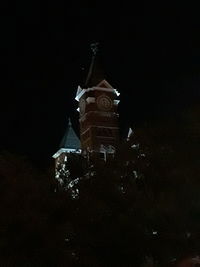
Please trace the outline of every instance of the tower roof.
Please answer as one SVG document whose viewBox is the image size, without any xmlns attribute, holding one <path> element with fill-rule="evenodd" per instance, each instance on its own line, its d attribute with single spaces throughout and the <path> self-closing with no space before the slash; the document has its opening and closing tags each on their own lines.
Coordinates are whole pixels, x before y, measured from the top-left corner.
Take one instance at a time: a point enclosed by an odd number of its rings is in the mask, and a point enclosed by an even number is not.
<svg viewBox="0 0 200 267">
<path fill-rule="evenodd" d="M 60 148 L 73 149 L 80 149 L 81 145 L 80 147 L 80 141 L 72 127 L 71 121 L 69 118 L 68 125 L 68 126 L 64 136 L 60 144 Z"/>
<path fill-rule="evenodd" d="M 101 81 L 105 79 L 104 71 L 103 70 L 102 66 L 102 62 L 101 62 L 99 53 L 98 48 L 99 43 L 94 43 L 92 44 L 91 45 L 92 55 L 92 59 L 90 65 L 87 77 L 85 83 L 85 88 L 91 87 L 96 85 L 100 83 Z"/>
<path fill-rule="evenodd" d="M 112 92 L 118 96 L 119 96 L 119 92 L 115 89 L 106 81 L 102 64 L 101 58 L 98 52 L 98 43 L 93 43 L 92 45 L 91 43 L 92 57 L 92 58 L 87 77 L 85 83 L 84 82 L 83 86 L 78 86 L 78 87 L 75 98 L 78 102 L 82 96 L 87 92 L 95 90 L 99 90 L 108 92 L 108 91 Z"/>
</svg>

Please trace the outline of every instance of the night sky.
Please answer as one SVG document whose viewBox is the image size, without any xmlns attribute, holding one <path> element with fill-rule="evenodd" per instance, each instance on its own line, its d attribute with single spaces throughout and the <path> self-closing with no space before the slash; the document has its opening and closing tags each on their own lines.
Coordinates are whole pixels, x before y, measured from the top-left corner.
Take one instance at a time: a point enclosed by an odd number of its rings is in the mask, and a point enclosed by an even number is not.
<svg viewBox="0 0 200 267">
<path fill-rule="evenodd" d="M 43 5 L 36 1 L 17 2 L 11 10 L 9 6 L 3 7 L 1 17 L 1 102 L 2 113 L 1 124 L 1 149 L 7 150 L 26 155 L 34 160 L 48 161 L 57 149 L 66 127 L 66 118 L 70 115 L 75 118 L 74 112 L 76 104 L 74 98 L 77 87 L 86 77 L 87 69 L 91 59 L 90 43 L 97 41 L 100 43 L 100 53 L 108 82 L 120 91 L 121 95 L 120 114 L 124 128 L 131 126 L 136 127 L 144 122 L 175 115 L 188 107 L 198 103 L 200 95 L 200 43 L 199 38 L 200 22 L 199 15 L 194 12 L 195 7 L 192 9 L 186 6 L 171 6 L 143 5 L 136 4 L 131 7 L 116 4 L 110 8 L 101 2 L 97 6 L 94 2 L 86 6 L 74 1 L 72 5 L 57 1 Z"/>
</svg>

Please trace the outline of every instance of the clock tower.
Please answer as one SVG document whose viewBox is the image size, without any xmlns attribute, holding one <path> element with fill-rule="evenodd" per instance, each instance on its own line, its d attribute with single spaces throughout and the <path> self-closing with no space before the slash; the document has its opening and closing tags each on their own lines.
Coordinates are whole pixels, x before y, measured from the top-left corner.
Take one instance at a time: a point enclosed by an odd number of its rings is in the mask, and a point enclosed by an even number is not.
<svg viewBox="0 0 200 267">
<path fill-rule="evenodd" d="M 79 107 L 78 109 L 79 113 L 81 149 L 83 153 L 89 152 L 93 154 L 100 153 L 105 159 L 107 154 L 114 153 L 117 145 L 119 141 L 119 137 L 118 114 L 117 109 L 119 101 L 118 98 L 119 94 L 117 90 L 111 86 L 105 78 L 101 68 L 100 69 L 99 60 L 97 54 L 97 44 L 92 44 L 91 46 L 93 54 L 92 56 L 92 60 L 87 78 L 85 84 L 82 88 L 79 85 L 76 96 L 76 99 L 79 103 Z"/>
</svg>

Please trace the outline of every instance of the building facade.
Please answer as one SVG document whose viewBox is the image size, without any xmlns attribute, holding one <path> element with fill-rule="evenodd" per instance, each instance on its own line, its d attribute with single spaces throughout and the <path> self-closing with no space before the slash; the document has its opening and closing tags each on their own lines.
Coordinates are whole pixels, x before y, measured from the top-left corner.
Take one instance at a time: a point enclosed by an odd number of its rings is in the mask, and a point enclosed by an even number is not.
<svg viewBox="0 0 200 267">
<path fill-rule="evenodd" d="M 69 120 L 67 131 L 62 141 L 59 150 L 52 156 L 55 160 L 55 166 L 56 170 L 63 168 L 61 166 L 65 164 L 68 157 L 72 154 L 76 154 L 90 160 L 92 159 L 97 160 L 102 160 L 106 161 L 109 157 L 113 157 L 117 146 L 119 142 L 119 133 L 118 112 L 117 110 L 119 102 L 119 92 L 107 81 L 100 65 L 97 50 L 97 44 L 91 45 L 92 51 L 92 58 L 87 77 L 85 82 L 82 86 L 78 86 L 75 100 L 78 101 L 78 106 L 80 130 L 80 141 L 73 130 L 70 120 Z"/>
<path fill-rule="evenodd" d="M 119 132 L 118 117 L 117 108 L 119 101 L 117 98 L 119 95 L 118 91 L 114 89 L 105 79 L 91 87 L 82 89 L 79 87 L 77 92 L 76 99 L 79 103 L 80 123 L 80 132 L 81 148 L 83 153 L 97 154 L 100 153 L 112 153 L 114 152 L 119 141 Z"/>
</svg>

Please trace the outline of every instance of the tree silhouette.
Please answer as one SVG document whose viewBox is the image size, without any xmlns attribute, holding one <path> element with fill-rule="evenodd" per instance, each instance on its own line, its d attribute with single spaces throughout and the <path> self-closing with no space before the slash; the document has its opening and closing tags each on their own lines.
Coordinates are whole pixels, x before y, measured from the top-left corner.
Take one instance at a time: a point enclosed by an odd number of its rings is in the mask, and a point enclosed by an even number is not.
<svg viewBox="0 0 200 267">
<path fill-rule="evenodd" d="M 55 191 L 57 184 L 52 170 L 37 170 L 26 158 L 8 153 L 0 153 L 0 201 L 1 205 L 0 236 L 0 261 L 2 266 L 93 266 L 97 267 L 112 266 L 170 266 L 175 259 L 194 252 L 199 253 L 200 222 L 199 169 L 199 146 L 198 139 L 199 129 L 194 118 L 199 116 L 199 108 L 189 110 L 181 115 L 177 124 L 177 118 L 172 118 L 144 125 L 136 129 L 129 141 L 123 143 L 118 147 L 115 157 L 106 162 L 102 161 L 86 164 L 84 159 L 71 154 L 65 166 L 61 176 L 66 179 L 64 189 Z M 65 171 L 69 171 L 68 176 Z"/>
</svg>

